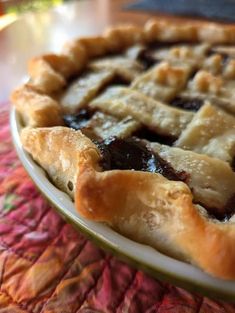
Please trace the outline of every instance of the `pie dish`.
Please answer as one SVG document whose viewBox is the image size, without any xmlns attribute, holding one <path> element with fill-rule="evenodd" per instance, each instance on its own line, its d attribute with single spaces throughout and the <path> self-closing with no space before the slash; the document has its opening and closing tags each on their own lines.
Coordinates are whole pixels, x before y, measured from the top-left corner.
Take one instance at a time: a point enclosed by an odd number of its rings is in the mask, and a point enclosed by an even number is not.
<svg viewBox="0 0 235 313">
<path fill-rule="evenodd" d="M 213 276 L 229 280 L 235 280 L 235 227 L 234 223 L 235 203 L 235 175 L 234 171 L 235 141 L 235 102 L 233 92 L 235 81 L 235 28 L 231 26 L 200 22 L 177 23 L 152 20 L 142 28 L 133 25 L 116 27 L 107 31 L 101 36 L 75 40 L 65 46 L 61 55 L 49 54 L 33 59 L 29 65 L 29 81 L 12 93 L 12 100 L 25 126 L 21 133 L 21 140 L 24 148 L 45 171 L 56 186 L 67 193 L 75 202 L 76 211 L 89 220 L 105 223 L 120 233 L 138 242 L 146 244 L 171 257 L 193 264 Z"/>
</svg>

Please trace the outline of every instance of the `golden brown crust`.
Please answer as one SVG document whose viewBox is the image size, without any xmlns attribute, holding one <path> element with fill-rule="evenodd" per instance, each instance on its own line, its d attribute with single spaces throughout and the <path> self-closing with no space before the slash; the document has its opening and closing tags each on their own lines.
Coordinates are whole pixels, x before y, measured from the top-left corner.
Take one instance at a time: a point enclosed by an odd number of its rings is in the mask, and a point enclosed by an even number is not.
<svg viewBox="0 0 235 313">
<path fill-rule="evenodd" d="M 193 25 L 193 24 L 188 22 L 181 24 L 183 23 L 177 23 L 173 22 L 173 23 L 168 20 L 153 20 L 155 19 L 148 21 L 145 26 L 145 34 L 147 41 L 152 42 L 157 40 L 162 41 L 175 41 L 173 42 L 182 41 L 197 41 L 198 37 L 197 30 L 197 25 Z"/>
<path fill-rule="evenodd" d="M 203 208 L 192 203 L 192 194 L 186 184 L 176 181 L 170 181 L 159 174 L 134 171 L 118 170 L 101 172 L 99 164 L 100 158 L 100 153 L 96 146 L 85 136 L 81 132 L 62 127 L 54 128 L 39 128 L 35 129 L 25 128 L 22 132 L 21 137 L 24 147 L 47 172 L 56 185 L 73 197 L 75 189 L 75 202 L 78 212 L 88 219 L 109 223 L 116 230 L 133 239 L 152 246 L 160 251 L 172 256 L 195 264 L 211 274 L 221 278 L 230 279 L 235 279 L 235 271 L 234 267 L 235 257 L 234 241 L 235 237 L 234 222 L 221 223 L 208 217 Z"/>
<path fill-rule="evenodd" d="M 131 87 L 152 98 L 166 103 L 173 99 L 176 95 L 185 85 L 192 70 L 191 66 L 184 64 L 177 64 L 166 62 L 161 62 L 155 66 L 148 71 L 143 74 L 138 76 L 135 80 L 132 81 Z"/>
<path fill-rule="evenodd" d="M 233 159 L 235 156 L 235 117 L 221 110 L 216 107 L 211 105 L 210 103 L 205 103 L 202 107 L 195 115 L 194 117 L 183 132 L 174 145 L 185 149 L 208 155 L 213 157 L 218 158 L 227 162 L 232 163 Z"/>
<path fill-rule="evenodd" d="M 216 210 L 219 212 L 223 212 L 230 200 L 234 196 L 235 174 L 229 164 L 223 161 L 213 157 L 209 157 L 204 154 L 198 154 L 193 151 L 189 151 L 156 143 L 150 143 L 151 150 L 157 153 L 163 159 L 168 162 L 169 162 L 176 172 L 180 172 L 184 171 L 188 174 L 187 180 L 187 184 L 190 188 L 194 197 L 194 201 L 209 209 L 211 208 Z"/>
<path fill-rule="evenodd" d="M 86 52 L 87 56 L 91 58 L 96 57 L 98 57 L 104 55 L 109 51 L 108 46 L 108 44 L 104 37 L 100 36 L 96 36 L 98 37 L 88 37 L 80 38 L 77 43 L 84 47 Z"/>
<path fill-rule="evenodd" d="M 46 54 L 41 57 L 41 58 L 51 65 L 50 66 L 55 70 L 55 71 L 60 73 L 64 78 L 68 78 L 72 75 L 74 74 L 74 68 L 75 66 L 70 57 L 66 55 L 60 54 Z"/>
<path fill-rule="evenodd" d="M 74 65 L 74 73 L 78 73 L 85 68 L 87 64 L 88 58 L 87 52 L 85 48 L 79 41 L 80 40 L 75 40 L 68 42 L 64 45 L 62 50 L 63 54 L 69 58 Z"/>
<path fill-rule="evenodd" d="M 112 71 L 116 76 L 121 78 L 127 82 L 131 81 L 136 77 L 141 74 L 142 70 L 143 72 L 143 67 L 140 63 L 135 60 L 131 60 L 130 58 L 120 56 L 114 57 L 110 56 L 106 58 L 105 57 L 100 60 L 99 59 L 89 64 L 89 69 L 97 71 L 97 70 L 100 71 L 105 70 Z"/>
<path fill-rule="evenodd" d="M 121 26 L 116 26 L 112 28 L 110 28 L 105 31 L 103 36 L 107 43 L 110 52 L 115 52 L 122 51 L 123 49 L 135 44 L 136 43 L 141 43 L 145 41 L 145 36 L 143 28 L 137 26 L 131 25 L 119 25 Z"/>
<path fill-rule="evenodd" d="M 200 213 L 199 209 L 192 202 L 192 194 L 186 185 L 181 182 L 170 181 L 158 174 L 133 171 L 121 171 L 97 172 L 85 166 L 80 172 L 75 201 L 77 210 L 85 217 L 92 220 L 106 222 L 123 234 L 137 241 L 150 245 L 167 254 L 190 262 L 202 268 L 207 272 L 215 276 L 226 279 L 235 279 L 235 270 L 234 266 L 235 258 L 235 228 L 233 222 L 222 223 L 212 220 Z"/>
<path fill-rule="evenodd" d="M 109 52 L 119 52 L 128 47 L 136 43 L 147 43 L 155 40 L 166 41 L 198 41 L 216 43 L 235 43 L 235 37 L 234 33 L 235 27 L 226 25 L 207 22 L 177 22 L 161 19 L 159 20 L 152 20 L 147 22 L 144 28 L 132 25 L 123 25 L 114 27 L 106 30 L 102 36 L 73 40 L 64 46 L 61 56 L 51 55 L 47 55 L 33 59 L 29 64 L 30 83 L 38 90 L 50 96 L 51 93 L 58 90 L 64 86 L 67 78 L 85 68 L 89 59 L 94 57 L 103 55 Z"/>
<path fill-rule="evenodd" d="M 100 158 L 99 152 L 95 145 L 85 136 L 80 131 L 76 131 L 65 127 L 54 127 L 52 128 L 24 128 L 21 133 L 21 140 L 25 148 L 40 165 L 45 169 L 56 186 L 66 192 L 73 198 L 75 189 L 76 189 L 77 178 L 82 164 L 86 164 L 87 166 L 98 169 L 98 162 Z"/>
<path fill-rule="evenodd" d="M 52 126 L 63 125 L 63 121 L 61 115 L 61 109 L 58 103 L 50 97 L 42 94 L 35 90 L 32 86 L 28 85 L 24 85 L 16 90 L 11 94 L 11 99 L 22 118 L 25 125 L 33 127 L 47 127 Z"/>
<path fill-rule="evenodd" d="M 97 93 L 100 89 L 113 79 L 115 73 L 111 70 L 104 70 L 97 71 L 88 71 L 74 80 L 71 84 L 65 91 L 60 94 L 59 101 L 63 112 L 68 113 L 74 113 L 76 112 L 85 105 L 87 105 Z"/>
<path fill-rule="evenodd" d="M 181 132 L 191 120 L 193 117 L 193 113 L 188 111 L 184 111 L 164 104 L 154 100 L 137 91 L 122 87 L 110 87 L 101 95 L 96 98 L 89 104 L 92 109 L 97 109 L 97 108 L 121 118 L 128 116 L 131 116 L 139 122 L 151 128 L 160 134 L 167 135 L 178 136 Z"/>
<path fill-rule="evenodd" d="M 127 117 L 123 119 L 118 119 L 113 116 L 100 112 L 96 112 L 90 119 L 86 125 L 83 129 L 83 133 L 87 135 L 88 137 L 96 140 L 109 138 L 115 136 L 119 138 L 126 138 L 132 135 L 136 131 L 141 128 L 141 124 L 136 121 L 130 117 Z"/>
<path fill-rule="evenodd" d="M 171 41 L 175 42 L 180 41 L 205 42 L 215 44 L 228 44 L 235 43 L 235 37 L 234 33 L 235 29 L 235 26 L 216 23 L 210 22 L 204 22 L 192 20 L 188 21 L 183 20 L 175 22 L 176 21 L 162 19 L 158 20 L 153 19 L 147 22 L 145 26 L 145 32 L 146 40 L 151 42 L 156 40 L 163 41 Z"/>
<path fill-rule="evenodd" d="M 66 83 L 65 79 L 63 78 L 61 74 L 57 72 L 52 68 L 48 62 L 42 58 L 33 58 L 29 63 L 28 69 L 30 77 L 30 82 L 33 87 L 42 92 L 50 94 L 50 93 L 61 89 Z"/>
<path fill-rule="evenodd" d="M 215 276 L 228 279 L 235 279 L 234 263 L 235 259 L 235 228 L 232 220 L 223 223 L 210 219 L 203 208 L 192 203 L 192 194 L 186 184 L 167 180 L 159 174 L 134 171 L 119 171 L 99 172 L 100 151 L 85 135 L 67 128 L 57 127 L 41 129 L 28 128 L 24 129 L 21 136 L 24 147 L 47 172 L 56 185 L 73 197 L 75 189 L 76 207 L 83 216 L 93 220 L 106 222 L 126 236 L 150 245 L 172 256 L 195 264 Z M 192 84 L 187 87 L 198 97 L 208 96 L 212 100 L 220 96 L 220 105 L 233 112 L 235 106 L 232 95 L 233 86 L 222 86 L 222 77 L 225 81 L 235 77 L 235 64 L 233 59 L 222 67 L 222 58 L 218 55 L 206 58 L 211 44 L 228 44 L 235 43 L 235 26 L 204 22 L 175 22 L 161 19 L 149 21 L 144 28 L 131 25 L 119 26 L 106 30 L 102 36 L 76 39 L 65 45 L 61 55 L 50 54 L 35 58 L 29 63 L 29 82 L 13 92 L 12 101 L 27 126 L 38 127 L 63 125 L 62 115 L 71 111 L 62 112 L 61 106 L 54 98 L 56 92 L 62 89 L 70 78 L 84 70 L 93 58 L 100 57 L 113 52 L 118 53 L 135 44 L 144 44 L 156 41 L 169 42 L 185 41 L 207 43 L 195 48 L 182 46 L 170 49 L 167 58 L 164 51 L 157 51 L 156 57 L 167 60 L 168 64 L 158 68 L 153 79 L 144 77 L 150 84 L 146 93 L 149 97 L 149 92 L 153 85 L 158 87 L 164 101 L 174 98 L 176 88 L 183 88 L 192 72 L 199 67 L 204 69 L 195 76 Z M 128 103 L 128 93 L 123 98 L 123 103 L 114 103 L 115 99 L 110 102 L 113 106 L 109 108 L 116 117 L 123 118 L 128 114 L 135 118 L 134 127 L 140 127 L 140 122 L 159 130 L 159 134 L 179 136 L 191 120 L 195 113 L 176 109 L 150 99 L 145 100 L 146 108 L 141 103 L 141 96 L 134 89 L 130 90 L 138 96 L 133 104 Z M 180 68 L 177 64 L 179 60 L 184 63 L 184 68 Z M 90 105 L 96 108 L 99 97 Z M 105 133 L 97 126 L 98 136 Z M 235 153 L 231 152 L 229 162 Z M 92 96 L 85 99 L 90 102 Z M 134 75 L 129 75 L 133 79 Z"/>
</svg>

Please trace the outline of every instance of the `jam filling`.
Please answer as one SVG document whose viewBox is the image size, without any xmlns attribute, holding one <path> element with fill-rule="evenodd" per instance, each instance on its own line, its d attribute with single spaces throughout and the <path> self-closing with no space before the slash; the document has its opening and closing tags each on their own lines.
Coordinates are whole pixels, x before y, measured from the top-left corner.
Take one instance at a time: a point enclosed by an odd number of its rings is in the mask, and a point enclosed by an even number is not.
<svg viewBox="0 0 235 313">
<path fill-rule="evenodd" d="M 125 86 L 129 85 L 130 82 L 120 75 L 118 75 L 116 74 L 111 81 L 104 85 L 99 92 L 99 93 L 105 90 L 108 86 L 113 85 L 121 85 Z"/>
<path fill-rule="evenodd" d="M 194 111 L 196 112 L 197 111 L 201 108 L 204 103 L 205 102 L 201 99 L 193 99 L 177 97 L 173 99 L 170 104 L 175 107 L 176 107 L 187 110 Z"/>
<path fill-rule="evenodd" d="M 232 168 L 235 173 L 235 158 L 234 156 L 231 164 L 231 166 Z"/>
<path fill-rule="evenodd" d="M 63 116 L 63 119 L 66 126 L 72 128 L 76 130 L 79 130 L 86 126 L 86 125 L 92 116 L 94 114 L 86 109 L 82 109 L 76 114 L 68 114 Z"/>
<path fill-rule="evenodd" d="M 101 152 L 102 156 L 101 165 L 104 170 L 112 170 L 116 169 L 123 170 L 133 170 L 150 172 L 154 173 L 158 173 L 170 180 L 181 181 L 185 182 L 186 184 L 189 177 L 189 174 L 183 171 L 179 172 L 175 171 L 169 163 L 164 160 L 156 153 L 149 149 L 145 141 L 135 137 L 130 137 L 125 139 L 121 139 L 114 137 L 112 137 L 99 142 L 95 142 Z M 223 208 L 204 207 L 206 205 L 201 204 L 207 211 L 210 216 L 217 219 L 217 220 L 224 221 L 228 220 L 235 212 L 235 194 Z"/>
<path fill-rule="evenodd" d="M 112 170 L 116 169 L 123 170 L 133 170 L 150 172 L 154 173 L 158 173 L 170 180 L 181 181 L 186 183 L 190 175 L 184 171 L 178 172 L 166 161 L 161 158 L 157 153 L 152 151 L 147 145 L 147 141 L 159 142 L 163 144 L 172 145 L 175 140 L 173 137 L 157 135 L 146 127 L 143 127 L 134 134 L 140 138 L 138 138 L 133 136 L 125 139 L 121 139 L 116 137 L 111 137 L 101 141 L 95 141 L 95 142 L 102 154 L 102 159 L 100 164 L 104 170 Z M 94 113 L 82 108 L 76 115 L 65 115 L 64 118 L 65 125 L 76 130 L 83 129 Z M 235 194 L 223 208 L 204 207 L 205 205 L 201 204 L 207 211 L 210 216 L 218 220 L 223 221 L 229 220 L 232 215 L 235 214 Z M 235 157 L 231 165 L 234 171 L 235 169 Z"/>
<path fill-rule="evenodd" d="M 144 49 L 140 51 L 138 56 L 137 59 L 137 60 L 143 64 L 145 70 L 149 69 L 151 67 L 161 61 L 154 57 L 149 49 Z"/>
<path fill-rule="evenodd" d="M 150 129 L 145 126 L 144 125 L 141 129 L 136 131 L 133 135 L 134 136 L 144 140 L 147 140 L 151 142 L 158 142 L 158 143 L 170 146 L 173 146 L 173 144 L 176 140 L 177 138 L 172 136 L 166 135 L 161 135 L 156 133 Z"/>
<path fill-rule="evenodd" d="M 192 40 L 191 42 L 187 41 L 182 41 L 176 40 L 174 41 L 169 42 L 165 41 L 166 42 L 157 41 L 153 42 L 148 45 L 149 49 L 153 50 L 162 49 L 171 49 L 169 48 L 185 45 L 183 46 L 193 47 L 194 45 L 194 41 Z"/>
<path fill-rule="evenodd" d="M 222 208 L 204 207 L 206 206 L 202 204 L 202 205 L 207 211 L 209 215 L 221 221 L 228 221 L 235 213 L 235 193 L 227 202 L 225 206 Z"/>
<path fill-rule="evenodd" d="M 235 214 L 235 194 L 233 194 L 233 195 L 228 201 L 224 209 L 221 213 L 222 216 L 222 213 L 224 217 L 223 218 L 229 219 L 231 216 Z"/>
<path fill-rule="evenodd" d="M 112 137 L 105 140 L 96 143 L 100 150 L 102 154 L 101 166 L 105 170 L 111 170 L 115 169 L 124 170 L 132 170 L 152 172 L 161 174 L 170 180 L 176 180 L 185 181 L 188 175 L 184 172 L 177 172 L 171 167 L 169 163 L 162 159 L 157 153 L 153 153 L 147 146 L 145 142 L 135 137 L 130 137 L 126 139 L 121 139 L 114 137 Z"/>
<path fill-rule="evenodd" d="M 227 65 L 228 61 L 229 61 L 230 57 L 228 54 L 224 53 L 218 53 L 221 55 L 222 59 L 222 64 L 223 66 Z"/>
<path fill-rule="evenodd" d="M 162 61 L 155 56 L 154 55 L 154 51 L 156 51 L 160 49 L 169 49 L 176 45 L 177 44 L 184 44 L 184 42 L 156 42 L 152 43 L 146 48 L 139 51 L 137 58 L 137 60 L 143 64 L 145 70 L 149 69 L 149 68 L 158 63 Z M 188 42 L 187 45 L 189 45 Z"/>
<path fill-rule="evenodd" d="M 176 138 L 157 134 L 144 126 L 133 134 L 133 136 L 125 139 L 121 139 L 116 137 L 111 137 L 101 141 L 95 141 L 95 143 L 101 151 L 102 157 L 100 164 L 104 170 L 112 170 L 116 169 L 123 170 L 133 170 L 158 173 L 170 180 L 188 182 L 189 174 L 184 171 L 177 172 L 171 165 L 160 157 L 157 153 L 152 151 L 147 145 L 147 141 L 160 143 L 172 146 Z M 160 43 L 152 44 L 147 48 L 140 51 L 136 59 L 142 63 L 146 70 L 156 64 L 160 61 L 153 54 L 153 50 L 164 48 L 169 48 L 177 43 L 174 42 L 170 43 Z M 86 109 L 82 109 L 76 114 L 68 114 L 63 116 L 64 122 L 66 126 L 77 130 L 84 128 L 94 113 Z M 228 221 L 235 212 L 235 193 L 223 208 L 204 207 L 206 206 L 201 204 L 207 211 L 210 216 L 221 221 Z M 172 106 L 191 111 L 198 111 L 204 104 L 203 100 L 195 98 L 195 99 L 176 97 L 170 103 Z M 117 75 L 113 80 L 101 88 L 100 93 L 110 85 L 127 85 L 130 83 Z M 222 63 L 224 67 L 230 58 L 229 54 L 223 53 L 219 53 L 222 57 Z M 212 49 L 208 51 L 208 56 L 218 53 Z M 235 157 L 230 165 L 235 172 Z M 195 75 L 196 71 L 189 77 L 191 78 Z"/>
</svg>

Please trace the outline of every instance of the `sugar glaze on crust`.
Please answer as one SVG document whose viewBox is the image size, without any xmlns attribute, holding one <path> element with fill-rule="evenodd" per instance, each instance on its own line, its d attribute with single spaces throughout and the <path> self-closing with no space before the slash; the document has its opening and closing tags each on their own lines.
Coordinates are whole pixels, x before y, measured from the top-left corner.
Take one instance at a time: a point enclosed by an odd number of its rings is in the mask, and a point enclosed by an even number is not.
<svg viewBox="0 0 235 313">
<path fill-rule="evenodd" d="M 209 217 L 203 207 L 194 204 L 192 192 L 184 182 L 166 180 L 161 174 L 126 170 L 120 170 L 102 171 L 99 162 L 101 158 L 100 152 L 96 145 L 79 131 L 75 131 L 64 127 L 63 114 L 74 109 L 61 107 L 56 95 L 67 83 L 70 78 L 81 73 L 91 60 L 109 53 L 121 52 L 126 48 L 138 43 L 189 41 L 218 44 L 235 44 L 235 27 L 211 23 L 191 22 L 177 23 L 161 20 L 147 22 L 144 28 L 130 25 L 117 27 L 108 30 L 101 36 L 90 38 L 83 38 L 67 43 L 60 55 L 50 54 L 35 58 L 29 64 L 30 81 L 16 90 L 12 93 L 12 101 L 19 112 L 26 127 L 22 132 L 21 139 L 24 147 L 41 166 L 45 169 L 52 180 L 58 187 L 68 193 L 75 201 L 76 208 L 80 214 L 89 219 L 107 223 L 116 230 L 132 239 L 151 246 L 166 254 L 196 265 L 212 275 L 226 279 L 235 279 L 235 235 L 234 216 L 224 223 Z M 174 80 L 166 81 L 166 87 L 174 88 L 181 80 L 177 73 L 182 76 L 182 71 L 177 70 L 169 63 L 156 72 L 156 81 L 159 82 L 159 75 L 171 70 Z M 194 113 L 188 112 L 188 118 L 187 123 L 192 120 Z M 201 81 L 203 77 L 194 77 L 198 85 Z M 191 51 L 184 51 L 183 56 L 187 58 Z M 176 55 L 183 51 L 175 51 Z M 93 105 L 97 105 L 94 100 Z"/>
<path fill-rule="evenodd" d="M 82 216 L 95 221 L 107 223 L 116 230 L 132 239 L 151 246 L 175 258 L 189 262 L 198 266 L 207 272 L 215 276 L 226 279 L 235 279 L 235 270 L 234 266 L 235 256 L 235 229 L 233 219 L 225 223 L 208 217 L 203 207 L 193 204 L 193 199 L 191 191 L 185 183 L 177 181 L 171 181 L 156 173 L 150 173 L 138 171 L 124 170 L 101 171 L 99 164 L 101 156 L 97 147 L 85 136 L 81 132 L 62 127 L 53 128 L 26 128 L 22 131 L 21 139 L 25 148 L 40 165 L 45 168 L 53 181 L 63 190 L 75 197 L 75 204 L 78 211 Z M 74 184 L 73 190 L 68 190 L 69 181 Z M 66 149 L 62 147 L 61 142 L 67 145 Z M 67 166 L 72 157 L 73 163 Z"/>
<path fill-rule="evenodd" d="M 78 211 L 88 219 L 109 223 L 114 229 L 135 240 L 153 247 L 169 255 L 196 265 L 215 276 L 227 279 L 235 279 L 235 272 L 234 268 L 235 252 L 234 244 L 235 236 L 234 222 L 220 223 L 215 221 L 202 214 L 199 207 L 193 204 L 191 191 L 184 183 L 166 180 L 162 175 L 135 171 L 124 171 L 96 172 L 90 169 L 85 169 L 78 178 L 77 190 L 75 201 Z"/>
</svg>

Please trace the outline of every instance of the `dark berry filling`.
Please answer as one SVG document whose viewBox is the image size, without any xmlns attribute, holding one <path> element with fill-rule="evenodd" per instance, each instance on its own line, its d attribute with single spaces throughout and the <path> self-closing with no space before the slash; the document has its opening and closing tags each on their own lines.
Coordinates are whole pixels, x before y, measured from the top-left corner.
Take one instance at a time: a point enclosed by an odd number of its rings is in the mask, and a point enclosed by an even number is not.
<svg viewBox="0 0 235 313">
<path fill-rule="evenodd" d="M 225 206 L 221 208 L 205 207 L 206 206 L 202 204 L 202 206 L 204 206 L 207 211 L 209 215 L 221 221 L 226 221 L 230 219 L 235 213 L 235 193 L 228 201 Z"/>
<path fill-rule="evenodd" d="M 177 97 L 173 99 L 170 104 L 175 107 L 176 107 L 187 110 L 194 111 L 198 111 L 204 103 L 205 102 L 201 99 L 195 99 L 197 98 L 192 99 L 186 98 Z"/>
<path fill-rule="evenodd" d="M 113 79 L 108 83 L 106 84 L 108 85 L 104 85 L 104 86 L 101 90 L 101 92 L 107 88 L 108 86 L 117 85 L 121 85 L 125 86 L 129 85 L 130 82 L 126 79 L 120 75 L 115 75 Z"/>
<path fill-rule="evenodd" d="M 76 114 L 68 114 L 63 116 L 63 119 L 66 126 L 72 128 L 76 130 L 79 130 L 86 126 L 87 123 L 90 119 L 92 115 L 92 113 L 86 109 L 82 109 Z"/>
<path fill-rule="evenodd" d="M 172 136 L 165 135 L 161 135 L 156 133 L 150 129 L 144 126 L 139 130 L 132 134 L 134 135 L 133 136 L 139 137 L 138 138 L 147 140 L 151 142 L 157 142 L 161 144 L 166 144 L 164 145 L 172 146 L 174 142 L 175 142 L 177 138 Z"/>
<path fill-rule="evenodd" d="M 220 53 L 220 54 L 222 58 L 222 65 L 224 66 L 229 62 L 227 61 L 231 58 L 230 57 L 228 54 L 224 53 Z"/>
<path fill-rule="evenodd" d="M 222 209 L 221 216 L 222 214 L 228 219 L 233 215 L 235 214 L 235 192 L 231 198 L 230 198 L 226 204 L 225 208 L 224 209 L 223 211 Z"/>
<path fill-rule="evenodd" d="M 135 137 L 131 137 L 126 139 L 119 139 L 115 137 L 111 137 L 101 142 L 96 142 L 101 152 L 103 157 L 101 163 L 102 168 L 105 170 L 111 170 L 115 169 L 126 170 L 134 170 L 152 172 L 161 174 L 170 180 L 178 180 L 185 181 L 187 178 L 187 174 L 184 172 L 177 172 L 171 167 L 169 163 L 164 160 L 156 153 L 150 150 L 145 142 Z"/>
<path fill-rule="evenodd" d="M 125 139 L 121 139 L 116 137 L 111 137 L 101 141 L 95 141 L 95 143 L 101 151 L 102 156 L 101 165 L 104 170 L 112 170 L 116 169 L 123 170 L 133 170 L 158 173 L 170 180 L 187 182 L 189 178 L 189 174 L 184 171 L 178 172 L 166 161 L 160 157 L 158 153 L 152 151 L 148 146 L 147 141 L 160 143 L 172 146 L 176 138 L 157 134 L 153 131 L 144 126 L 130 137 Z M 146 70 L 160 61 L 154 55 L 154 50 L 165 48 L 169 48 L 177 43 L 157 43 L 149 46 L 148 48 L 140 50 L 136 58 L 143 65 Z M 76 130 L 79 130 L 85 127 L 94 113 L 86 109 L 81 109 L 77 114 L 73 115 L 68 114 L 63 117 L 65 125 Z M 235 212 L 235 193 L 223 208 L 206 207 L 202 204 L 205 208 L 210 216 L 221 221 L 229 220 Z M 197 111 L 204 105 L 204 100 L 195 98 L 193 99 L 178 96 L 171 101 L 170 105 L 179 108 L 191 111 Z M 99 93 L 110 85 L 126 85 L 130 83 L 120 76 L 116 76 L 113 80 L 106 85 L 102 87 Z M 230 58 L 229 54 L 223 53 L 219 53 L 222 57 L 222 63 L 224 67 Z M 213 48 L 207 54 L 208 57 L 217 53 Z M 231 166 L 235 172 L 235 157 L 231 164 Z M 194 77 L 196 70 L 191 74 L 190 79 Z M 72 190 L 70 184 L 68 189 Z"/>
<path fill-rule="evenodd" d="M 166 41 L 164 42 L 156 41 L 149 44 L 148 46 L 150 50 L 167 49 L 171 49 L 169 48 L 185 45 L 183 46 L 193 47 L 193 40 L 192 42 L 186 41 L 182 41 L 174 40 L 176 41 L 166 42 Z"/>
<path fill-rule="evenodd" d="M 157 153 L 152 151 L 148 146 L 148 141 L 159 142 L 163 144 L 172 145 L 175 140 L 176 139 L 168 136 L 161 136 L 156 134 L 146 127 L 143 127 L 134 134 L 139 138 L 133 136 L 125 139 L 121 139 L 116 137 L 111 137 L 101 141 L 95 141 L 95 143 L 101 151 L 102 156 L 101 165 L 104 170 L 112 170 L 116 169 L 123 170 L 133 170 L 150 172 L 154 173 L 158 173 L 170 180 L 182 181 L 187 184 L 189 174 L 184 171 L 178 172 L 166 161 L 160 157 Z M 66 126 L 79 130 L 86 126 L 93 113 L 85 109 L 81 109 L 76 115 L 65 115 L 64 119 Z M 235 212 L 235 194 L 223 208 L 206 207 L 202 204 L 205 208 L 210 216 L 222 221 L 228 220 Z M 234 170 L 235 168 L 235 157 L 231 165 Z"/>
<path fill-rule="evenodd" d="M 155 152 L 150 149 L 145 141 L 135 137 L 130 137 L 126 139 L 119 139 L 115 137 L 112 137 L 99 142 L 95 142 L 100 150 L 102 155 L 101 165 L 104 170 L 112 170 L 116 169 L 123 170 L 133 170 L 150 172 L 154 173 L 158 173 L 170 180 L 181 181 L 185 182 L 186 185 L 190 175 L 185 171 L 177 172 L 168 162 L 164 160 Z M 210 216 L 217 219 L 217 220 L 224 221 L 228 220 L 235 212 L 235 194 L 223 208 L 206 207 L 203 203 L 202 205 L 207 211 Z"/>
<path fill-rule="evenodd" d="M 145 49 L 141 51 L 140 52 L 137 58 L 138 62 L 139 60 L 143 65 L 145 70 L 146 70 L 153 66 L 153 65 L 158 63 L 159 61 L 158 59 L 154 57 L 150 50 L 146 49 Z"/>
<path fill-rule="evenodd" d="M 234 156 L 231 164 L 231 168 L 232 166 L 233 171 L 235 171 L 235 158 Z"/>
<path fill-rule="evenodd" d="M 149 69 L 149 68 L 158 63 L 162 61 L 155 56 L 154 57 L 154 52 L 155 52 L 160 49 L 169 48 L 169 49 L 174 46 L 175 46 L 176 42 L 154 42 L 149 45 L 148 48 L 147 48 L 140 50 L 137 56 L 137 60 L 141 62 L 144 66 L 145 70 Z M 177 42 L 178 45 L 180 43 L 178 42 Z M 180 44 L 182 44 L 181 41 Z"/>
</svg>

